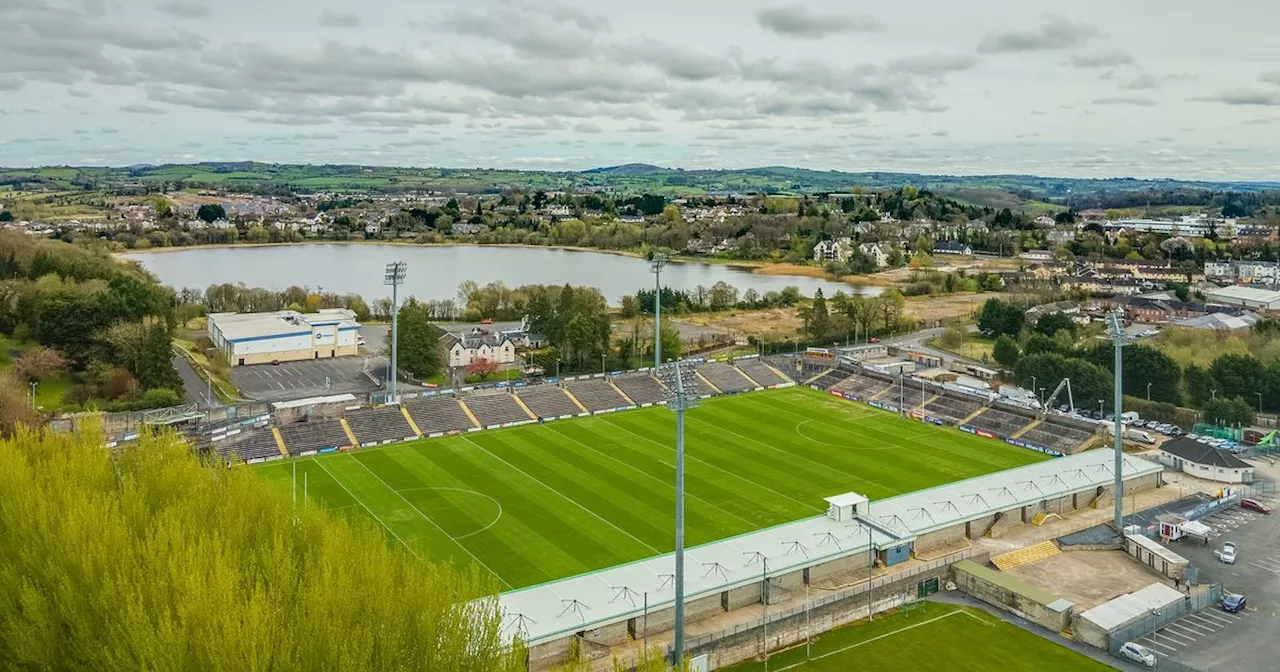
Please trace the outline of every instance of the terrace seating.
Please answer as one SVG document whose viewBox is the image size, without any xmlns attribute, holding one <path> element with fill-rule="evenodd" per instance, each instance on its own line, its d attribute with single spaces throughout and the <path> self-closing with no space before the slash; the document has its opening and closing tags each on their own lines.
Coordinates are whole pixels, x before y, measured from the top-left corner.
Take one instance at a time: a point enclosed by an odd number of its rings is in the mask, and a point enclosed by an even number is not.
<svg viewBox="0 0 1280 672">
<path fill-rule="evenodd" d="M 697 371 L 713 385 L 724 393 L 740 392 L 755 389 L 757 385 L 735 368 L 723 362 L 709 362 L 697 367 Z"/>
<path fill-rule="evenodd" d="M 407 400 L 403 404 L 420 430 L 426 435 L 467 430 L 476 426 L 468 416 L 456 398 L 452 396 L 434 396 Z"/>
<path fill-rule="evenodd" d="M 781 376 L 771 368 L 763 363 L 758 359 L 750 359 L 740 360 L 735 363 L 736 367 L 759 385 L 765 387 L 769 387 L 785 383 L 786 379 Z"/>
<path fill-rule="evenodd" d="M 1086 441 L 1093 437 L 1093 432 L 1050 416 L 1042 423 L 1023 434 L 1019 437 L 1022 441 L 1058 451 L 1064 453 L 1069 453 L 1073 451 Z"/>
<path fill-rule="evenodd" d="M 923 413 L 946 420 L 954 424 L 960 422 L 983 406 L 980 400 L 950 395 L 946 395 L 924 405 Z"/>
<path fill-rule="evenodd" d="M 414 431 L 405 418 L 399 407 L 395 406 L 361 409 L 349 412 L 346 416 L 349 427 L 361 445 L 379 444 L 416 438 Z"/>
<path fill-rule="evenodd" d="M 246 461 L 277 457 L 281 455 L 273 433 L 267 428 L 246 431 L 229 438 L 214 442 L 210 445 L 225 459 L 237 459 Z"/>
<path fill-rule="evenodd" d="M 883 392 L 893 386 L 893 382 L 861 374 L 855 373 L 831 387 L 834 391 L 847 392 L 861 399 L 869 399 Z"/>
<path fill-rule="evenodd" d="M 967 422 L 969 426 L 990 431 L 999 436 L 1011 437 L 1024 427 L 1033 422 L 1033 418 L 992 407 Z"/>
<path fill-rule="evenodd" d="M 512 394 L 503 390 L 496 393 L 469 395 L 464 401 L 466 406 L 470 409 L 482 426 L 488 427 L 510 423 L 529 421 L 531 418 L 517 402 Z"/>
<path fill-rule="evenodd" d="M 851 374 L 840 370 L 832 369 L 823 374 L 818 378 L 812 381 L 810 384 L 820 389 L 826 390 L 831 388 L 848 378 Z"/>
<path fill-rule="evenodd" d="M 521 388 L 517 395 L 534 414 L 541 418 L 551 418 L 569 415 L 576 415 L 582 411 L 569 397 L 561 387 L 550 385 L 540 385 Z"/>
<path fill-rule="evenodd" d="M 566 389 L 586 408 L 591 412 L 613 409 L 630 405 L 609 382 L 603 379 L 586 379 L 584 380 L 570 381 L 565 384 Z"/>
<path fill-rule="evenodd" d="M 805 358 L 780 355 L 765 357 L 766 362 L 785 376 L 797 383 L 803 383 L 824 371 L 830 369 L 830 365 L 819 365 Z"/>
<path fill-rule="evenodd" d="M 666 399 L 668 392 L 658 380 L 648 375 L 630 375 L 615 377 L 612 382 L 637 404 L 656 403 Z"/>
<path fill-rule="evenodd" d="M 346 447 L 351 445 L 351 441 L 342 427 L 340 420 L 314 420 L 284 426 L 280 428 L 280 434 L 286 448 L 291 454 L 296 455 L 306 451 Z"/>
</svg>

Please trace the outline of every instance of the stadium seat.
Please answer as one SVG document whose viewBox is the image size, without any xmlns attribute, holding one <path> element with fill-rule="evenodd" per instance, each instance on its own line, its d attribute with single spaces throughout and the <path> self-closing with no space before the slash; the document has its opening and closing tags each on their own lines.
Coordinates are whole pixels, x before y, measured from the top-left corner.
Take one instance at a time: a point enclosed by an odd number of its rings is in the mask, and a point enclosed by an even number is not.
<svg viewBox="0 0 1280 672">
<path fill-rule="evenodd" d="M 565 387 L 585 408 L 592 412 L 617 408 L 629 405 L 626 399 L 619 394 L 617 390 L 604 379 L 587 379 L 566 382 Z"/>
<path fill-rule="evenodd" d="M 476 426 L 467 415 L 455 397 L 444 395 L 405 400 L 403 404 L 421 431 L 427 435 L 468 430 Z"/>
</svg>

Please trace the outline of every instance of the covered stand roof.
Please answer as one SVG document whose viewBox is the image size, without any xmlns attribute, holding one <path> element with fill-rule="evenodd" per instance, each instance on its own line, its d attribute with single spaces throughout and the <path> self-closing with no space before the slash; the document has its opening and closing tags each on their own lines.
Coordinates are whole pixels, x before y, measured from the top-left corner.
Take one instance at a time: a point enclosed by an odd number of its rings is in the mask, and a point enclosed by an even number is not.
<svg viewBox="0 0 1280 672">
<path fill-rule="evenodd" d="M 1089 451 L 870 503 L 870 519 L 839 522 L 821 515 L 687 549 L 685 559 L 685 601 L 762 581 L 766 563 L 768 576 L 775 576 L 828 561 L 868 552 L 868 541 L 876 548 L 888 548 L 912 541 L 917 535 L 1015 507 L 1112 483 L 1113 455 L 1110 451 Z M 642 614 L 646 600 L 650 613 L 671 606 L 674 600 L 674 554 L 664 555 L 552 582 L 500 594 L 504 637 L 520 636 L 532 645 Z M 1160 472 L 1161 465 L 1138 458 L 1124 457 L 1124 477 L 1132 478 Z"/>
</svg>

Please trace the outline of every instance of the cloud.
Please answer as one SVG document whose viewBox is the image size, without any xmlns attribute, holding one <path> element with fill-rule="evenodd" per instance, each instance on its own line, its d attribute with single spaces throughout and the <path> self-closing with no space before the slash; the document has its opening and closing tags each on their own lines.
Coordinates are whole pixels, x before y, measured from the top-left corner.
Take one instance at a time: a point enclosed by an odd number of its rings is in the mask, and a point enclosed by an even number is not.
<svg viewBox="0 0 1280 672">
<path fill-rule="evenodd" d="M 977 58 L 971 54 L 953 54 L 934 53 L 895 59 L 888 62 L 886 67 L 890 70 L 922 75 L 939 75 L 971 69 L 977 62 Z"/>
<path fill-rule="evenodd" d="M 1218 102 L 1236 106 L 1280 106 L 1280 90 L 1275 90 L 1252 88 L 1246 88 L 1238 90 L 1225 92 L 1211 96 L 1198 97 L 1193 100 L 1209 102 Z"/>
<path fill-rule="evenodd" d="M 1263 74 L 1260 78 L 1262 82 L 1275 85 L 1280 86 L 1280 70 L 1274 70 Z"/>
<path fill-rule="evenodd" d="M 488 39 L 507 45 L 523 54 L 549 58 L 567 58 L 589 55 L 597 34 L 610 33 L 609 22 L 605 17 L 588 13 L 578 8 L 553 2 L 538 5 L 507 5 L 500 11 L 455 14 L 444 19 L 441 25 L 446 29 L 463 34 Z M 574 33 L 573 39 L 566 39 L 566 29 Z"/>
<path fill-rule="evenodd" d="M 574 132 L 592 134 L 601 133 L 604 129 L 598 124 L 589 122 L 585 122 L 576 125 L 572 128 Z"/>
<path fill-rule="evenodd" d="M 199 0 L 171 0 L 156 5 L 156 9 L 163 14 L 174 18 L 183 19 L 204 18 L 212 15 L 211 8 Z"/>
<path fill-rule="evenodd" d="M 990 34 L 978 45 L 979 53 L 1011 53 L 1067 49 L 1081 45 L 1099 36 L 1099 32 L 1093 27 L 1080 23 L 1073 22 L 1061 17 L 1051 16 L 1041 27 L 1032 30 L 997 33 Z"/>
<path fill-rule="evenodd" d="M 1116 97 L 1104 97 L 1095 99 L 1091 102 L 1096 105 L 1115 106 L 1122 106 L 1126 105 L 1131 106 L 1151 107 L 1157 104 L 1154 100 L 1148 98 L 1115 96 Z"/>
<path fill-rule="evenodd" d="M 17 91 L 25 87 L 26 83 L 25 80 L 15 76 L 0 76 L 0 91 Z"/>
<path fill-rule="evenodd" d="M 326 27 L 348 28 L 352 28 L 360 26 L 362 22 L 361 18 L 357 15 L 352 13 L 336 12 L 325 10 L 320 16 L 318 20 L 318 25 Z"/>
<path fill-rule="evenodd" d="M 163 110 L 149 105 L 135 103 L 126 105 L 119 108 L 119 111 L 132 114 L 155 115 L 162 115 L 167 113 Z"/>
<path fill-rule="evenodd" d="M 1135 64 L 1135 58 L 1130 54 L 1124 51 L 1115 50 L 1074 56 L 1068 59 L 1068 65 L 1077 68 L 1106 68 L 1126 66 Z"/>
<path fill-rule="evenodd" d="M 641 123 L 624 129 L 625 132 L 634 133 L 651 133 L 660 132 L 662 129 L 658 125 L 650 123 Z"/>
<path fill-rule="evenodd" d="M 100 129 L 100 133 L 105 134 L 116 134 L 120 131 L 117 129 L 109 127 L 104 127 Z"/>
<path fill-rule="evenodd" d="M 1133 91 L 1153 90 L 1159 88 L 1160 84 L 1159 80 L 1151 75 L 1147 74 L 1143 74 L 1126 83 L 1121 85 L 1121 89 Z"/>
<path fill-rule="evenodd" d="M 776 6 L 761 10 L 756 15 L 758 24 L 766 30 L 789 37 L 812 38 L 820 38 L 843 33 L 874 33 L 883 30 L 883 24 L 868 14 L 849 14 L 833 11 L 820 12 L 807 5 L 796 3 Z"/>
</svg>

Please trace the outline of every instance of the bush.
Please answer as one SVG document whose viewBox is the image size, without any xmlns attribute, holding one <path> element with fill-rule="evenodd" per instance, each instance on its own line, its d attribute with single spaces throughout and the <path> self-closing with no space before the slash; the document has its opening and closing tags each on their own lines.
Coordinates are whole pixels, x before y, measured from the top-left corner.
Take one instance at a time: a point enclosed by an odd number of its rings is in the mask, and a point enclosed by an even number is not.
<svg viewBox="0 0 1280 672">
<path fill-rule="evenodd" d="M 992 355 L 996 362 L 1007 368 L 1011 368 L 1016 365 L 1021 355 L 1015 342 L 1007 335 L 1002 334 L 995 341 Z"/>
<path fill-rule="evenodd" d="M 494 583 L 477 572 L 424 563 L 363 518 L 332 517 L 317 506 L 293 506 L 291 497 L 248 469 L 201 463 L 173 433 L 143 434 L 135 445 L 104 451 L 101 431 L 66 434 L 23 431 L 0 445 L 0 601 L 0 669 L 277 669 L 515 670 L 524 668 L 525 651 L 501 647 L 501 613 L 496 600 L 480 598 L 494 594 Z"/>
</svg>

